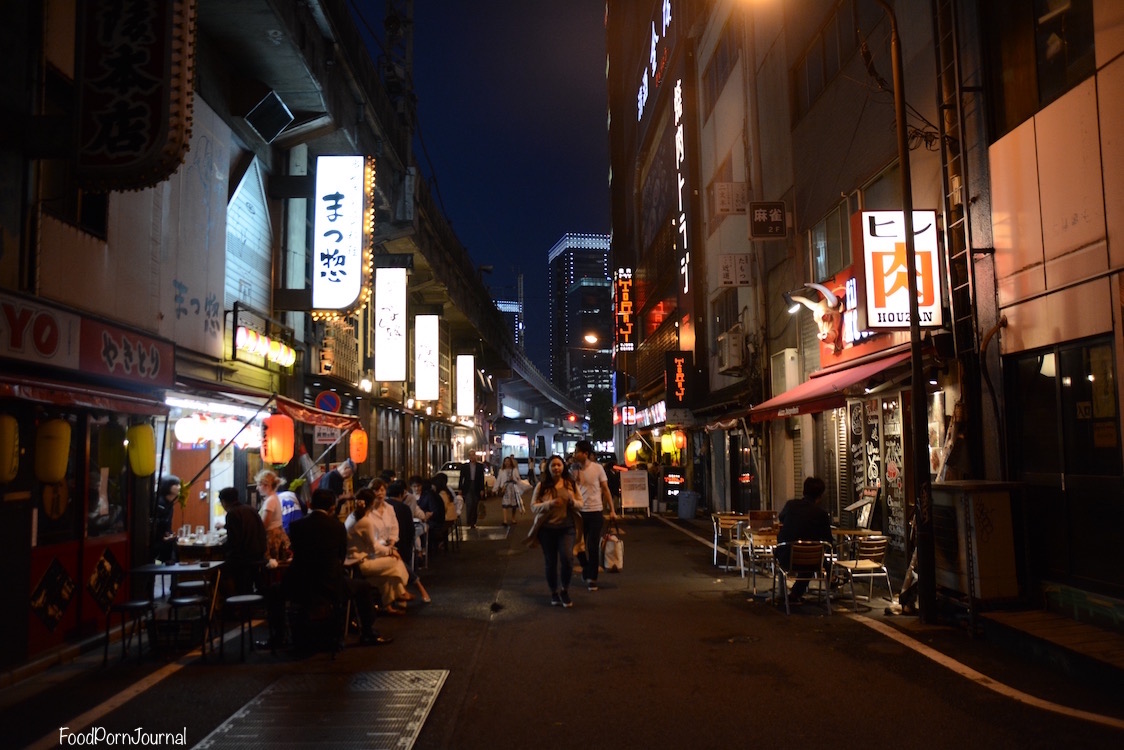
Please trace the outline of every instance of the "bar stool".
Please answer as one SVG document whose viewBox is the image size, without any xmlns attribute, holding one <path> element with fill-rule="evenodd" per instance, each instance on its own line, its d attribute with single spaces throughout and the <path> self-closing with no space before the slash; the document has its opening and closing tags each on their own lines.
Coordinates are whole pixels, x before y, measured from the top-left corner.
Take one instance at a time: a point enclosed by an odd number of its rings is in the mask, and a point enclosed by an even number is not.
<svg viewBox="0 0 1124 750">
<path fill-rule="evenodd" d="M 106 626 L 103 659 L 103 668 L 107 663 L 108 659 L 109 637 L 112 617 L 115 613 L 119 615 L 120 621 L 122 652 L 122 661 L 126 656 L 129 644 L 135 634 L 138 642 L 138 654 L 142 653 L 142 642 L 143 634 L 140 629 L 144 620 L 154 616 L 154 602 L 150 599 L 138 599 L 112 604 L 106 616 Z M 129 634 L 127 625 L 131 622 L 133 627 L 132 634 Z"/>
<path fill-rule="evenodd" d="M 208 606 L 209 600 L 203 596 L 197 595 L 188 595 L 184 596 L 173 596 L 167 601 L 170 609 L 169 621 L 175 624 L 170 629 L 169 638 L 171 638 L 178 634 L 179 626 L 179 614 L 180 610 L 192 607 L 197 607 L 199 612 L 199 619 L 201 624 L 202 634 L 200 645 L 202 658 L 206 660 L 206 645 L 208 638 L 209 625 L 208 618 Z"/>
<path fill-rule="evenodd" d="M 253 627 L 252 619 L 257 609 L 264 607 L 265 599 L 261 594 L 232 595 L 223 601 L 221 617 L 222 623 L 220 641 L 220 658 L 225 658 L 225 636 L 226 624 L 229 618 L 237 616 L 240 630 L 240 660 L 245 661 L 245 644 L 247 631 L 249 635 L 250 651 L 254 650 Z"/>
</svg>

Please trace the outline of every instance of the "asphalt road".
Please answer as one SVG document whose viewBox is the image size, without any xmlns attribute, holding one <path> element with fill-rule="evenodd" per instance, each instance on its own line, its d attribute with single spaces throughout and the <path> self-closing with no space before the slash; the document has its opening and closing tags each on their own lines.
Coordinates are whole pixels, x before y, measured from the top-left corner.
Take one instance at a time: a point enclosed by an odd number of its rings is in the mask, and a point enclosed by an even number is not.
<svg viewBox="0 0 1124 750">
<path fill-rule="evenodd" d="M 387 647 L 345 649 L 338 657 L 256 653 L 240 664 L 235 640 L 227 643 L 227 659 L 129 660 L 100 668 L 101 650 L 0 692 L 0 747 L 23 747 L 54 736 L 85 712 L 96 709 L 95 725 L 114 731 L 177 732 L 186 727 L 187 746 L 194 746 L 271 684 L 288 675 L 344 674 L 386 670 L 448 670 L 448 677 L 417 738 L 418 748 L 707 748 L 792 745 L 854 747 L 1106 748 L 1124 743 L 1124 730 L 1027 704 L 970 681 L 852 617 L 842 603 L 831 617 L 809 602 L 790 616 L 747 593 L 744 580 L 712 568 L 708 524 L 635 518 L 625 521 L 625 571 L 602 575 L 601 591 L 587 592 L 576 577 L 573 609 L 551 608 L 542 572 L 542 554 L 517 542 L 528 527 L 526 520 L 505 540 L 501 529 L 481 528 L 454 551 L 438 556 L 424 578 L 434 602 L 413 602 L 407 617 L 379 619 L 379 628 L 397 640 Z M 1033 664 L 953 627 L 928 627 L 901 618 L 891 624 L 914 639 L 1032 697 L 1124 720 L 1124 684 L 1086 684 Z M 498 507 L 488 517 L 498 523 Z"/>
</svg>

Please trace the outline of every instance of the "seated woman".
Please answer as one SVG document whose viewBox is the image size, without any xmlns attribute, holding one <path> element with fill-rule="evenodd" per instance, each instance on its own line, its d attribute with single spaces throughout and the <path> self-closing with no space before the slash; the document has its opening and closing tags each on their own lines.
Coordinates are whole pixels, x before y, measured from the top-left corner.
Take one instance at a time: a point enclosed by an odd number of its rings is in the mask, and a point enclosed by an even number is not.
<svg viewBox="0 0 1124 750">
<path fill-rule="evenodd" d="M 357 564 L 360 575 L 380 590 L 382 604 L 381 611 L 390 614 L 404 614 L 404 603 L 414 597 L 405 590 L 409 575 L 396 546 L 398 539 L 398 521 L 393 509 L 385 503 L 387 485 L 380 479 L 373 479 L 369 486 L 356 493 L 356 499 L 363 501 L 364 509 L 356 508 L 357 519 L 348 533 L 348 561 Z"/>
</svg>

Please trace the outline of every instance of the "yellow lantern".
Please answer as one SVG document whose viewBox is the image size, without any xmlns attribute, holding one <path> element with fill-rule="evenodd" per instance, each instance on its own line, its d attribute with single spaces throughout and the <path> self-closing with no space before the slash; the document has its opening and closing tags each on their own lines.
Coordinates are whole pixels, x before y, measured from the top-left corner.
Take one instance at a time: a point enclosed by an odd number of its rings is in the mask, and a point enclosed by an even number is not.
<svg viewBox="0 0 1124 750">
<path fill-rule="evenodd" d="M 155 473 L 156 465 L 156 445 L 154 429 L 150 423 L 142 423 L 130 426 L 127 432 L 129 465 L 134 475 L 138 477 L 148 477 Z"/>
<path fill-rule="evenodd" d="M 275 413 L 263 419 L 261 454 L 263 462 L 271 464 L 286 464 L 293 458 L 295 437 L 293 420 L 286 415 Z"/>
<path fill-rule="evenodd" d="M 60 484 L 65 479 L 70 450 L 71 426 L 65 419 L 52 419 L 40 424 L 36 432 L 34 467 L 35 476 L 41 483 Z"/>
<path fill-rule="evenodd" d="M 368 436 L 366 432 L 360 428 L 357 428 L 350 433 L 349 442 L 349 456 L 352 462 L 356 464 L 362 463 L 366 461 L 368 454 Z"/>
<path fill-rule="evenodd" d="M 6 483 L 12 481 L 18 473 L 19 459 L 19 435 L 18 422 L 15 417 L 8 415 L 0 415 L 0 483 Z"/>
<path fill-rule="evenodd" d="M 666 432 L 660 436 L 660 440 L 661 450 L 665 453 L 672 453 L 675 449 L 675 440 L 674 435 L 670 432 Z"/>
<path fill-rule="evenodd" d="M 99 467 L 109 469 L 110 475 L 117 475 L 123 470 L 125 459 L 125 446 L 126 434 L 124 429 L 115 422 L 110 422 L 100 429 L 98 435 L 98 461 Z"/>
<path fill-rule="evenodd" d="M 638 440 L 633 440 L 627 444 L 625 451 L 625 457 L 626 465 L 631 466 L 635 464 L 638 461 L 639 453 L 642 447 L 642 443 Z"/>
</svg>

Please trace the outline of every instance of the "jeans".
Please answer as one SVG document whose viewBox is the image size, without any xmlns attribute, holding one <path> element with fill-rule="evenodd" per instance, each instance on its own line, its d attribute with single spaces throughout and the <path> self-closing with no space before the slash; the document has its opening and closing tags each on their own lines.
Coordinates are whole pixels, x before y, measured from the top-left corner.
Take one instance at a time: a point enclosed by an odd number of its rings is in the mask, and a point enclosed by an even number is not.
<svg viewBox="0 0 1124 750">
<path fill-rule="evenodd" d="M 575 539 L 575 530 L 573 526 L 562 527 L 544 526 L 538 531 L 538 538 L 544 554 L 546 580 L 552 592 L 568 589 L 572 577 L 573 563 L 573 547 Z"/>
<path fill-rule="evenodd" d="M 598 577 L 600 549 L 600 543 L 604 522 L 602 511 L 593 511 L 589 512 L 583 511 L 581 515 L 583 520 L 583 532 L 586 549 L 578 554 L 578 560 L 582 567 L 582 576 L 587 581 L 596 581 Z"/>
</svg>

